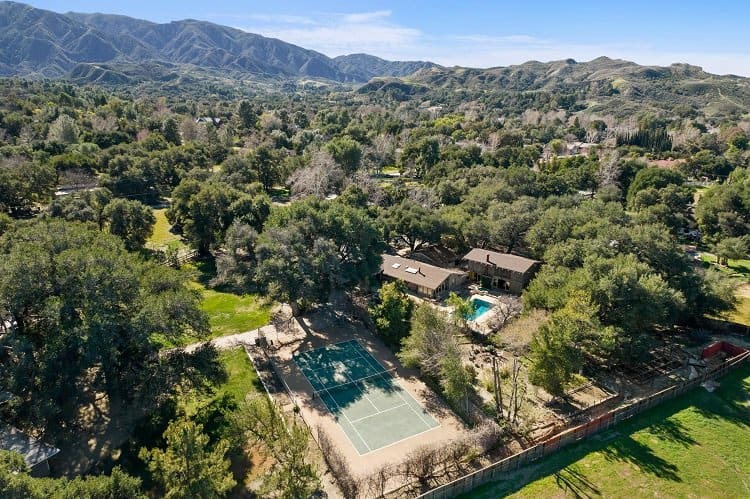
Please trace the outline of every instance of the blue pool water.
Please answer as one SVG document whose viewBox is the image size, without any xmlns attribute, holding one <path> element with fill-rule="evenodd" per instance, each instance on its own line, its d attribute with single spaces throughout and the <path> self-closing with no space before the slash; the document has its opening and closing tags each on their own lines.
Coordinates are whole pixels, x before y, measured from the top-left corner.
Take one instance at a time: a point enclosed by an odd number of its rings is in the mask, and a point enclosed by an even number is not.
<svg viewBox="0 0 750 499">
<path fill-rule="evenodd" d="M 486 301 L 479 298 L 473 298 L 472 302 L 474 306 L 474 311 L 467 319 L 470 321 L 475 321 L 491 309 L 495 304 Z"/>
</svg>

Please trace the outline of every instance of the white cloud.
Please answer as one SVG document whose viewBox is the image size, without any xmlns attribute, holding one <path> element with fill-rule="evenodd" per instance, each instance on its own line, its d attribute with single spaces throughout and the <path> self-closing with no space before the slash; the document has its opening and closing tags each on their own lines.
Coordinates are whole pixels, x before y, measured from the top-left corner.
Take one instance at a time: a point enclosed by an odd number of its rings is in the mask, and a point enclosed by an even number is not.
<svg viewBox="0 0 750 499">
<path fill-rule="evenodd" d="M 391 16 L 392 12 L 389 10 L 381 10 L 377 11 L 346 14 L 342 17 L 345 23 L 365 23 L 376 20 L 385 19 Z"/>
<path fill-rule="evenodd" d="M 230 22 L 235 25 L 238 21 L 246 22 L 249 21 L 262 23 L 270 25 L 274 25 L 283 24 L 308 26 L 319 24 L 316 20 L 310 17 L 293 15 L 275 14 L 210 14 L 206 16 L 219 22 Z"/>
<path fill-rule="evenodd" d="M 248 21 L 258 21 L 237 27 L 244 30 L 283 40 L 333 56 L 357 52 L 366 52 L 375 55 L 384 53 L 397 54 L 406 47 L 413 46 L 423 34 L 419 30 L 398 25 L 390 22 L 391 11 L 381 10 L 369 12 L 334 14 L 319 14 L 304 18 L 305 22 L 295 23 L 289 21 L 288 16 L 262 16 L 266 19 L 256 16 Z"/>
<path fill-rule="evenodd" d="M 393 60 L 428 60 L 447 66 L 489 67 L 519 64 L 530 60 L 547 61 L 571 58 L 581 61 L 587 61 L 603 55 L 613 58 L 620 58 L 646 65 L 667 65 L 677 62 L 685 62 L 703 67 L 707 71 L 722 74 L 730 73 L 750 76 L 750 59 L 745 54 L 680 52 L 679 47 L 653 47 L 640 42 L 606 42 L 598 44 L 582 44 L 542 38 L 529 34 L 517 33 L 493 35 L 479 34 L 446 34 L 440 36 L 424 33 L 418 29 L 394 23 L 390 9 L 368 12 L 340 13 L 315 13 L 304 16 L 266 15 L 249 15 L 240 17 L 244 22 L 233 22 L 241 29 L 286 41 L 333 56 L 362 52 Z"/>
</svg>

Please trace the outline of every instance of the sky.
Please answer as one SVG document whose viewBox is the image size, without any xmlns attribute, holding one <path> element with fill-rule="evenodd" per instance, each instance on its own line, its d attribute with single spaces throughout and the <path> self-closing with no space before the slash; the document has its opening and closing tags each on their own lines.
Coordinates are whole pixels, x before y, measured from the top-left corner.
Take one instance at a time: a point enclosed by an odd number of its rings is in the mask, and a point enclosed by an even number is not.
<svg viewBox="0 0 750 499">
<path fill-rule="evenodd" d="M 264 1 L 244 0 L 133 0 L 113 2 L 98 0 L 28 0 L 29 5 L 59 12 L 98 12 L 122 14 L 161 23 L 189 18 L 209 21 L 276 38 L 333 56 L 362 52 L 393 60 L 428 60 L 447 66 L 491 67 L 517 64 L 530 60 L 547 61 L 571 58 L 585 62 L 600 56 L 630 60 L 642 64 L 665 65 L 678 62 L 697 65 L 712 73 L 750 76 L 750 0 L 636 0 L 614 1 L 516 0 L 512 1 L 442 0 L 360 1 L 316 0 Z"/>
</svg>

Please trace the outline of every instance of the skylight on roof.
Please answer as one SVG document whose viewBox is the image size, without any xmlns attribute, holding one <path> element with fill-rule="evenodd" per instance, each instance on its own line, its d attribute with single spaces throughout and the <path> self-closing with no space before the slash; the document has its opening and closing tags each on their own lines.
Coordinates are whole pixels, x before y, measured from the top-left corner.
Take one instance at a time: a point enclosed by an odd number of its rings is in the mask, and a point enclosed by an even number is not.
<svg viewBox="0 0 750 499">
<path fill-rule="evenodd" d="M 396 269 L 400 268 L 401 264 L 399 263 L 394 263 L 393 265 L 392 263 L 392 268 Z"/>
<path fill-rule="evenodd" d="M 418 273 L 418 269 L 411 267 L 407 267 L 405 270 L 407 273 L 416 274 Z"/>
</svg>

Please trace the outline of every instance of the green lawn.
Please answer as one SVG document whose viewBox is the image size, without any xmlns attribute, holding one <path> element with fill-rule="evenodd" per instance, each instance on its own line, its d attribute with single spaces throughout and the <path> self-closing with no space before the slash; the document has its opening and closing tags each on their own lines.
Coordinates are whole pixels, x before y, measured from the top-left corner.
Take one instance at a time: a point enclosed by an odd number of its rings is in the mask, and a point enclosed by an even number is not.
<svg viewBox="0 0 750 499">
<path fill-rule="evenodd" d="M 147 247 L 153 249 L 159 249 L 169 247 L 180 249 L 187 248 L 179 235 L 170 232 L 171 226 L 166 217 L 166 208 L 153 210 L 156 221 L 153 233 L 147 242 Z"/>
<path fill-rule="evenodd" d="M 741 277 L 750 278 L 750 259 L 732 260 L 733 259 L 728 260 L 728 265 L 724 266 L 718 265 L 716 256 L 707 252 L 701 252 L 701 260 L 706 263 L 711 265 L 715 268 L 736 277 Z"/>
<path fill-rule="evenodd" d="M 247 332 L 270 323 L 271 316 L 272 302 L 260 294 L 252 293 L 237 293 L 230 289 L 224 288 L 208 288 L 207 284 L 216 272 L 212 262 L 197 262 L 184 265 L 183 271 L 193 273 L 193 280 L 188 284 L 194 289 L 198 290 L 202 296 L 201 308 L 209 317 L 210 333 L 207 339 Z M 169 340 L 159 335 L 154 335 L 153 339 L 163 348 L 182 346 L 201 341 L 201 339 L 188 335 L 175 339 Z"/>
<path fill-rule="evenodd" d="M 266 299 L 257 294 L 245 294 L 241 295 L 209 289 L 197 284 L 203 296 L 203 302 L 201 307 L 208 315 L 211 328 L 211 338 L 246 332 L 252 330 L 269 323 L 271 306 Z"/>
<path fill-rule="evenodd" d="M 750 497 L 750 366 L 746 365 L 719 380 L 720 386 L 714 393 L 698 388 L 582 443 L 566 448 L 535 465 L 509 476 L 507 480 L 487 484 L 464 496 L 472 498 L 525 497 L 532 498 L 545 497 L 705 497 L 709 498 Z"/>
<path fill-rule="evenodd" d="M 746 282 L 750 280 L 750 259 L 734 260 L 729 259 L 727 267 L 716 264 L 716 256 L 710 253 L 705 252 L 700 254 L 705 266 L 712 266 L 724 273 L 727 274 L 728 278 L 734 279 L 736 283 Z M 744 294 L 738 291 L 736 294 L 737 302 L 734 310 L 726 313 L 719 317 L 713 317 L 748 326 L 750 326 L 750 299 Z"/>
<path fill-rule="evenodd" d="M 721 318 L 728 321 L 747 326 L 750 326 L 750 298 L 745 296 L 737 295 L 737 302 L 734 310 L 724 314 Z"/>
<path fill-rule="evenodd" d="M 178 398 L 178 403 L 187 415 L 194 415 L 199 407 L 206 406 L 226 395 L 230 396 L 238 403 L 243 401 L 249 392 L 263 392 L 263 387 L 244 349 L 239 347 L 234 349 L 220 352 L 219 359 L 226 373 L 226 379 L 214 383 L 212 393 L 208 394 L 195 392 L 181 394 Z"/>
</svg>

